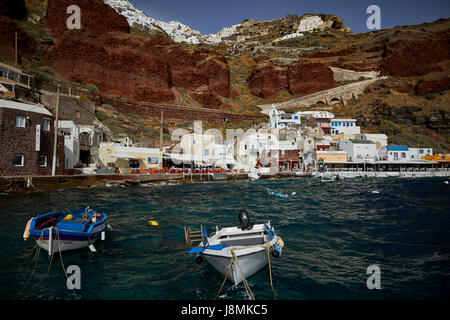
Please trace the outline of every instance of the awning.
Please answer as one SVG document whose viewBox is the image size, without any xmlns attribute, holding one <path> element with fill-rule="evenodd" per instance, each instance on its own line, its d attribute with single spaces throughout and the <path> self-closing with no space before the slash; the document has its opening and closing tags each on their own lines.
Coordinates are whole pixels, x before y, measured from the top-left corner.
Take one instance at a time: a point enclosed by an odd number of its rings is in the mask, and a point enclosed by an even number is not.
<svg viewBox="0 0 450 320">
<path fill-rule="evenodd" d="M 123 153 L 118 153 L 120 154 L 110 154 L 109 157 L 113 157 L 123 159 L 133 159 L 137 160 L 142 159 L 132 155 Z"/>
</svg>

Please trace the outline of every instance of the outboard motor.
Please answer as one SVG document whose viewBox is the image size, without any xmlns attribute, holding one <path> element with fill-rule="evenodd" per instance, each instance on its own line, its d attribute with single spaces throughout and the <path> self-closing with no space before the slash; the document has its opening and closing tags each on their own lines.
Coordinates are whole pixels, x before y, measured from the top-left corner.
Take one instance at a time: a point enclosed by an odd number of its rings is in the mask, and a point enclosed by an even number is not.
<svg viewBox="0 0 450 320">
<path fill-rule="evenodd" d="M 251 229 L 250 224 L 249 215 L 247 211 L 245 210 L 240 210 L 239 213 L 239 218 L 242 230 L 247 230 Z"/>
</svg>

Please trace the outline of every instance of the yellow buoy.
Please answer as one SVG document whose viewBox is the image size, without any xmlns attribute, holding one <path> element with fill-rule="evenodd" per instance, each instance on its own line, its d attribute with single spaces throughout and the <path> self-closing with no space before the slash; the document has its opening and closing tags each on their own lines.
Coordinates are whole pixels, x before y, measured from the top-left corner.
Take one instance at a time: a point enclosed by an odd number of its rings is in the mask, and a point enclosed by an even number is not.
<svg viewBox="0 0 450 320">
<path fill-rule="evenodd" d="M 157 222 L 153 220 L 152 220 L 148 222 L 148 225 L 151 226 L 159 226 L 158 222 Z"/>
<path fill-rule="evenodd" d="M 64 219 L 65 220 L 73 220 L 74 219 L 73 215 L 69 214 L 65 216 Z"/>
</svg>

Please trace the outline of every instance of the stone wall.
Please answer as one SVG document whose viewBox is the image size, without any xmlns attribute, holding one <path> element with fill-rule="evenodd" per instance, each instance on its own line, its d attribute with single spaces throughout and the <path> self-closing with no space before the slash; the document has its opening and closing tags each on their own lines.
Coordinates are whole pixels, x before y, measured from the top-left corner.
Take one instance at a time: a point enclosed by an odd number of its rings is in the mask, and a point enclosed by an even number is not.
<svg viewBox="0 0 450 320">
<path fill-rule="evenodd" d="M 18 175 L 23 176 L 51 175 L 52 171 L 53 148 L 54 134 L 54 117 L 38 113 L 6 108 L 0 108 L 0 117 L 1 121 L 0 126 L 0 176 L 14 176 Z M 51 126 L 50 131 L 41 130 L 40 151 L 35 151 L 36 135 L 36 124 L 42 124 L 43 118 L 51 120 Z M 62 175 L 64 163 L 64 136 L 58 136 L 57 153 L 60 165 L 56 172 Z M 24 155 L 24 166 L 13 166 L 13 155 Z M 16 127 L 16 116 L 22 116 L 27 117 L 26 128 Z M 47 156 L 47 167 L 39 167 L 38 163 L 40 154 Z"/>
</svg>

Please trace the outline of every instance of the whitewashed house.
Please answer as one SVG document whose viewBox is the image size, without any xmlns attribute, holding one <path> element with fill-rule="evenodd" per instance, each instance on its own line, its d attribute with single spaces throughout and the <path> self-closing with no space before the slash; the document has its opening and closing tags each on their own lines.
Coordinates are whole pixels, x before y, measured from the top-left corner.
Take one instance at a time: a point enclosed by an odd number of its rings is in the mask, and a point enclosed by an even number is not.
<svg viewBox="0 0 450 320">
<path fill-rule="evenodd" d="M 347 140 L 341 141 L 337 144 L 340 151 L 346 151 L 348 160 L 354 162 L 374 161 L 378 160 L 378 155 L 375 143 L 371 141 L 365 140 L 354 140 L 351 139 Z"/>
<path fill-rule="evenodd" d="M 431 148 L 409 148 L 410 159 L 412 160 L 416 160 L 420 159 L 425 156 L 429 156 L 433 155 L 433 149 Z"/>
<path fill-rule="evenodd" d="M 360 131 L 360 127 L 356 125 L 356 123 L 357 119 L 351 119 L 335 118 L 331 120 L 331 135 L 342 135 L 344 140 L 345 139 L 352 139 L 354 138 L 361 133 Z"/>
<path fill-rule="evenodd" d="M 387 153 L 386 158 L 387 156 L 386 160 L 390 161 L 399 162 L 406 162 L 410 160 L 410 152 L 408 147 L 406 146 L 392 145 L 394 146 L 388 146 L 386 149 Z"/>
<path fill-rule="evenodd" d="M 79 138 L 80 130 L 78 126 L 72 121 L 58 121 L 58 130 L 64 137 L 64 167 L 67 169 L 72 169 L 79 164 L 80 158 L 80 149 Z"/>
</svg>

